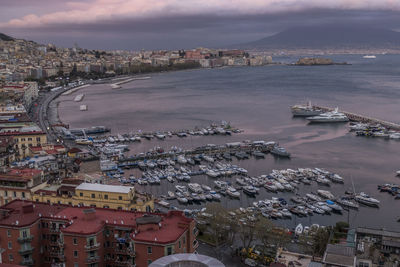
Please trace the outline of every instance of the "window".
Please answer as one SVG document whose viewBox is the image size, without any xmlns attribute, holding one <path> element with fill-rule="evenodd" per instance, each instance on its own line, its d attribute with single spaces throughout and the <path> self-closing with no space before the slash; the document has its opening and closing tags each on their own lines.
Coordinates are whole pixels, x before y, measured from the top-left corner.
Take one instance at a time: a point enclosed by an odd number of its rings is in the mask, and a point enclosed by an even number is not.
<svg viewBox="0 0 400 267">
<path fill-rule="evenodd" d="M 8 243 L 8 249 L 12 249 L 12 242 L 10 240 Z"/>
<path fill-rule="evenodd" d="M 183 240 L 183 244 L 186 244 L 186 237 L 184 235 Z"/>
<path fill-rule="evenodd" d="M 25 198 L 25 192 L 22 192 L 22 198 Z"/>
<path fill-rule="evenodd" d="M 9 254 L 9 261 L 13 261 L 13 255 L 11 254 Z"/>
<path fill-rule="evenodd" d="M 171 255 L 172 253 L 172 247 L 168 247 L 167 250 L 167 255 Z"/>
<path fill-rule="evenodd" d="M 41 140 L 40 136 L 39 138 L 38 136 L 36 139 L 37 142 L 40 142 Z"/>
<path fill-rule="evenodd" d="M 152 254 L 152 247 L 149 247 L 147 248 L 148 254 Z"/>
<path fill-rule="evenodd" d="M 83 197 L 83 193 L 81 191 L 80 193 L 80 197 Z"/>
<path fill-rule="evenodd" d="M 74 267 L 79 267 L 78 263 L 74 263 Z"/>
<path fill-rule="evenodd" d="M 179 248 L 181 248 L 181 241 L 179 241 L 179 242 L 178 245 L 179 243 Z"/>
<path fill-rule="evenodd" d="M 152 262 L 152 260 L 148 259 L 147 263 L 148 261 L 148 265 L 150 265 Z"/>
<path fill-rule="evenodd" d="M 28 138 L 28 141 L 32 141 L 32 138 Z"/>
<path fill-rule="evenodd" d="M 78 251 L 74 251 L 73 254 L 76 259 L 78 256 Z"/>
<path fill-rule="evenodd" d="M 104 195 L 104 198 L 107 199 L 108 199 L 108 195 Z"/>
<path fill-rule="evenodd" d="M 24 142 L 25 142 L 25 138 L 21 138 L 21 141 Z"/>
<path fill-rule="evenodd" d="M 122 196 L 119 196 L 119 200 L 122 200 Z"/>
<path fill-rule="evenodd" d="M 7 236 L 10 237 L 11 237 L 11 230 L 7 230 Z"/>
<path fill-rule="evenodd" d="M 78 244 L 77 239 L 78 238 L 73 238 L 73 244 L 76 245 Z"/>
<path fill-rule="evenodd" d="M 95 198 L 95 194 L 91 194 L 91 198 Z"/>
<path fill-rule="evenodd" d="M 13 195 L 15 197 L 17 197 L 17 194 L 14 190 Z"/>
<path fill-rule="evenodd" d="M 7 198 L 8 194 L 8 191 L 5 191 L 5 195 Z"/>
</svg>

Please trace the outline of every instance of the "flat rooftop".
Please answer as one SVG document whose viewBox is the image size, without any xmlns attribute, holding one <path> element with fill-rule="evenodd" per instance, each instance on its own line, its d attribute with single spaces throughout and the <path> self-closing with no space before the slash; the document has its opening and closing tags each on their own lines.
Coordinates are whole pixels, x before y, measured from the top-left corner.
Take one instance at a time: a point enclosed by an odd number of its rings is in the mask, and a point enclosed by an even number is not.
<svg viewBox="0 0 400 267">
<path fill-rule="evenodd" d="M 134 187 L 123 186 L 117 185 L 107 185 L 95 183 L 83 183 L 76 187 L 76 190 L 96 191 L 102 192 L 121 193 L 126 194 L 130 192 L 130 191 L 134 189 Z"/>
</svg>

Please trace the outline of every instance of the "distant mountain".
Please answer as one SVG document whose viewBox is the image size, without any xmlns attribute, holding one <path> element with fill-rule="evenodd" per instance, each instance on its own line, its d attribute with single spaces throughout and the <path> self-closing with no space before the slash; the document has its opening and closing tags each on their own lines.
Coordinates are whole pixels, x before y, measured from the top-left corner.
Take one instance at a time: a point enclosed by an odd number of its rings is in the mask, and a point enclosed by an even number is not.
<svg viewBox="0 0 400 267">
<path fill-rule="evenodd" d="M 288 29 L 269 37 L 264 38 L 256 41 L 239 45 L 240 48 L 249 49 L 293 49 L 297 48 L 314 49 L 320 49 L 335 48 L 339 49 L 346 48 L 400 48 L 400 33 L 395 31 L 385 29 L 373 28 L 362 26 L 348 26 L 325 25 L 321 26 L 317 26 L 297 27 Z"/>
<path fill-rule="evenodd" d="M 12 41 L 15 39 L 11 37 L 2 33 L 0 33 L 0 40 L 7 41 Z"/>
</svg>

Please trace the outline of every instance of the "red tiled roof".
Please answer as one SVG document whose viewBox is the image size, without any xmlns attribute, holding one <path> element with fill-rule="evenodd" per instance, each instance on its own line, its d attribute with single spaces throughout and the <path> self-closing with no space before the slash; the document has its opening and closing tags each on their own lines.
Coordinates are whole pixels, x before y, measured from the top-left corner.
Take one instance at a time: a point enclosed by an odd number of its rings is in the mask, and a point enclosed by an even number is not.
<svg viewBox="0 0 400 267">
<path fill-rule="evenodd" d="M 75 234 L 88 235 L 98 233 L 106 225 L 130 228 L 134 231 L 137 228 L 136 219 L 142 217 L 147 213 L 143 212 L 124 211 L 112 209 L 94 208 L 95 212 L 87 212 L 88 207 L 74 207 L 63 205 L 52 205 L 45 203 L 33 203 L 34 207 L 32 213 L 23 213 L 23 206 L 33 202 L 18 200 L 14 200 L 1 208 L 12 211 L 9 216 L 0 220 L 0 225 L 15 225 L 15 221 L 19 220 L 19 225 L 30 225 L 39 218 L 39 212 L 42 217 L 50 218 L 56 218 L 60 220 L 65 220 L 69 222 L 61 231 L 65 234 Z M 165 214 L 154 214 L 162 217 L 161 228 L 154 230 L 142 230 L 132 236 L 133 239 L 139 242 L 160 243 L 165 244 L 174 242 L 188 229 L 181 225 L 186 225 L 193 221 L 193 219 L 186 218 L 182 212 L 176 211 Z"/>
<path fill-rule="evenodd" d="M 82 150 L 78 148 L 74 147 L 72 148 L 67 152 L 72 153 L 77 153 L 82 152 Z"/>
<path fill-rule="evenodd" d="M 6 173 L 0 173 L 0 180 L 7 181 L 11 180 L 16 181 L 24 181 L 26 182 L 39 175 L 43 172 L 42 171 L 37 169 L 8 169 Z"/>
</svg>

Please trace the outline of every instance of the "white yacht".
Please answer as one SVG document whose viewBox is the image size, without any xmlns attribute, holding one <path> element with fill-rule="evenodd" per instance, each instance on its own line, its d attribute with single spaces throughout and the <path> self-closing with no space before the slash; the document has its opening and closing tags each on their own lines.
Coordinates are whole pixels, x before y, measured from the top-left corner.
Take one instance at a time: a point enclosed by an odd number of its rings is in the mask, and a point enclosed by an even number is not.
<svg viewBox="0 0 400 267">
<path fill-rule="evenodd" d="M 380 203 L 380 201 L 376 199 L 371 197 L 365 193 L 363 192 L 361 192 L 361 193 L 355 196 L 355 200 L 358 201 L 358 202 L 366 205 L 378 207 Z"/>
<path fill-rule="evenodd" d="M 227 191 L 226 191 L 228 195 L 234 198 L 240 198 L 240 192 L 239 192 L 234 188 L 229 186 L 227 189 Z"/>
<path fill-rule="evenodd" d="M 203 191 L 201 187 L 198 183 L 189 183 L 188 186 L 189 190 L 190 190 L 195 193 L 202 193 Z"/>
<path fill-rule="evenodd" d="M 311 105 L 311 102 L 309 102 L 305 105 L 295 105 L 291 107 L 291 109 L 293 116 L 296 116 L 307 117 L 320 115 L 323 111 Z"/>
<path fill-rule="evenodd" d="M 337 108 L 333 111 L 323 113 L 317 116 L 310 117 L 306 118 L 311 122 L 345 122 L 349 121 L 348 117 L 343 113 L 338 112 L 338 108 Z"/>
<path fill-rule="evenodd" d="M 330 191 L 326 190 L 317 190 L 317 193 L 324 198 L 331 200 L 335 199 L 335 197 Z"/>
</svg>

